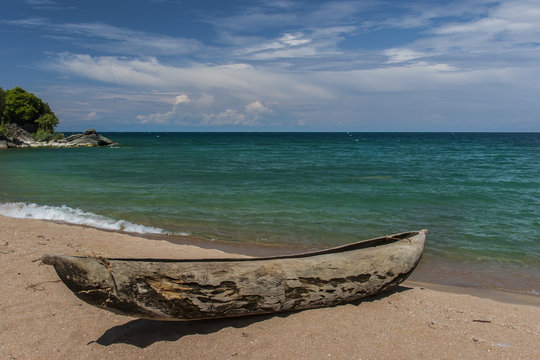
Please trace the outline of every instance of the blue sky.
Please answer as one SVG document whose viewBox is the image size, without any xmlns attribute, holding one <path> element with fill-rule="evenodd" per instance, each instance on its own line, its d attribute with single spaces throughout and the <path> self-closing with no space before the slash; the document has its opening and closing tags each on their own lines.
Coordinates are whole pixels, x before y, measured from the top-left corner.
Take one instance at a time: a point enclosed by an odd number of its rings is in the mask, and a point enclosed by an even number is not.
<svg viewBox="0 0 540 360">
<path fill-rule="evenodd" d="M 94 127 L 99 131 L 540 131 L 540 1 L 517 0 L 501 1 L 298 1 L 280 0 L 258 1 L 150 0 L 110 1 L 13 0 L 3 3 L 0 16 L 0 86 L 6 89 L 21 86 L 46 100 L 60 119 L 59 131 L 76 131 Z"/>
</svg>

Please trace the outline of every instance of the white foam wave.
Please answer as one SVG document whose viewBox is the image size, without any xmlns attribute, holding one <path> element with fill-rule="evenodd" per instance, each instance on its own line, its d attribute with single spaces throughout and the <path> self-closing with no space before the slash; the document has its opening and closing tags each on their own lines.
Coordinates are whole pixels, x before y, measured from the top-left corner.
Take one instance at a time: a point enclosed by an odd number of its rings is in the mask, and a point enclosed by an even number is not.
<svg viewBox="0 0 540 360">
<path fill-rule="evenodd" d="M 0 203 L 0 215 L 16 218 L 47 220 L 59 221 L 71 224 L 82 225 L 108 230 L 122 231 L 143 234 L 169 234 L 164 230 L 159 228 L 142 225 L 123 220 L 118 220 L 66 206 L 57 206 L 39 205 L 34 203 L 12 202 L 10 203 Z"/>
</svg>

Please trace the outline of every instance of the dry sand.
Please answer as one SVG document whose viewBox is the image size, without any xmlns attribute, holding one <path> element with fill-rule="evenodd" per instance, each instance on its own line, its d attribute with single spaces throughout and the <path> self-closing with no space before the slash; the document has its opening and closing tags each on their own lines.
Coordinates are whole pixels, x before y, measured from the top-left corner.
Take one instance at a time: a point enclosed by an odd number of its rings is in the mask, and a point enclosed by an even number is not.
<svg viewBox="0 0 540 360">
<path fill-rule="evenodd" d="M 47 253 L 58 254 L 139 257 L 221 257 L 224 252 L 168 243 L 87 228 L 34 220 L 11 219 L 0 216 L 0 273 L 1 278 L 0 311 L 0 360 L 7 359 L 540 359 L 540 297 L 506 295 L 506 300 L 515 302 L 503 302 L 462 293 L 428 284 L 406 282 L 394 292 L 358 303 L 286 314 L 193 322 L 156 322 L 119 316 L 90 306 L 76 298 L 58 279 L 52 267 L 40 265 L 36 259 Z"/>
</svg>

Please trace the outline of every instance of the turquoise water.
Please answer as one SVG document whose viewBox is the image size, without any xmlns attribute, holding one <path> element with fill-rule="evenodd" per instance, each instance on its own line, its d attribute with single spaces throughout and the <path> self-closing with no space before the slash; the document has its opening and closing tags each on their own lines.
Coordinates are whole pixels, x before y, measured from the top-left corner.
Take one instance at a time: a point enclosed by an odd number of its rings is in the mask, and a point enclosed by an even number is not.
<svg viewBox="0 0 540 360">
<path fill-rule="evenodd" d="M 1 151 L 0 214 L 11 216 L 50 217 L 70 222 L 89 219 L 91 225 L 143 232 L 164 232 L 225 241 L 325 247 L 393 233 L 426 228 L 430 230 L 425 258 L 460 263 L 485 264 L 493 267 L 533 271 L 540 270 L 540 133 L 494 134 L 466 133 L 106 133 L 121 146 L 110 148 L 25 149 Z"/>
</svg>

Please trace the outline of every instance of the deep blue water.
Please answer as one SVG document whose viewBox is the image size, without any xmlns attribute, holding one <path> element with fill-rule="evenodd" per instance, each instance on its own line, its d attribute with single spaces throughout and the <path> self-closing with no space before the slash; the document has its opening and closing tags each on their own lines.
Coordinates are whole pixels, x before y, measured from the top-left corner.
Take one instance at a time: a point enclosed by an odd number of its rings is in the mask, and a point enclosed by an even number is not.
<svg viewBox="0 0 540 360">
<path fill-rule="evenodd" d="M 393 233 L 426 228 L 430 230 L 426 251 L 428 258 L 540 270 L 540 134 L 535 133 L 168 133 L 106 133 L 120 146 L 111 148 L 29 149 L 0 151 L 1 186 L 0 191 L 0 214 L 15 216 L 50 216 L 73 222 L 86 218 L 95 226 L 106 225 L 133 231 L 187 233 L 200 238 L 264 244 L 276 243 L 325 247 Z"/>
</svg>

